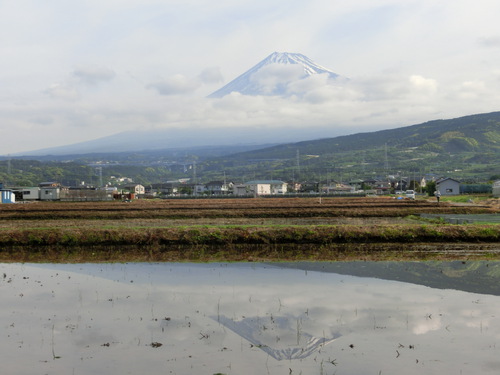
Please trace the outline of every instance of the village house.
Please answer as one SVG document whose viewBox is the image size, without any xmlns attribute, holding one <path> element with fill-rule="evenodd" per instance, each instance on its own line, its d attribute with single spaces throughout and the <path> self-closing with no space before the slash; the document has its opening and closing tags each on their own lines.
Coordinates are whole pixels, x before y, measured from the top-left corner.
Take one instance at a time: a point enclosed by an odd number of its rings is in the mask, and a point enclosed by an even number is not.
<svg viewBox="0 0 500 375">
<path fill-rule="evenodd" d="M 156 183 L 152 184 L 145 188 L 145 193 L 152 196 L 158 196 L 156 195 L 166 196 L 170 196 L 177 195 L 178 193 L 178 183 L 164 182 L 166 183 Z"/>
<path fill-rule="evenodd" d="M 287 183 L 279 180 L 253 180 L 245 183 L 247 189 L 247 193 L 255 196 L 264 195 L 276 195 L 285 194 L 287 191 Z"/>
<path fill-rule="evenodd" d="M 141 196 L 145 194 L 145 188 L 143 185 L 137 184 L 128 184 L 124 186 L 123 185 L 123 190 L 127 191 L 135 195 L 136 196 Z"/>
<path fill-rule="evenodd" d="M 236 196 L 245 196 L 251 194 L 247 185 L 245 184 L 234 184 L 233 187 L 233 195 Z"/>
<path fill-rule="evenodd" d="M 367 185 L 371 187 L 371 188 L 377 195 L 390 194 L 392 189 L 392 186 L 390 181 L 380 180 L 365 180 L 365 185 Z"/>
<path fill-rule="evenodd" d="M 228 183 L 224 181 L 211 181 L 205 185 L 206 191 L 211 195 L 227 195 L 231 193 L 233 188 L 234 183 L 230 182 Z"/>
<path fill-rule="evenodd" d="M 350 180 L 348 183 L 349 186 L 353 187 L 354 191 L 362 190 L 362 189 L 364 185 L 364 180 L 360 179 L 352 179 L 354 180 Z"/>
<path fill-rule="evenodd" d="M 355 191 L 355 187 L 347 184 L 341 183 L 332 183 L 332 184 L 322 187 L 322 192 L 326 194 L 343 194 L 354 193 Z"/>
<path fill-rule="evenodd" d="M 435 181 L 437 191 L 438 189 L 442 196 L 443 195 L 456 195 L 460 194 L 460 182 L 457 180 L 450 178 L 442 178 Z"/>
<path fill-rule="evenodd" d="M 55 200 L 60 200 L 60 195 L 62 187 L 61 187 L 60 183 L 54 182 L 43 182 L 39 184 L 40 191 L 39 192 L 39 199 L 43 201 L 48 200 L 52 201 Z"/>
</svg>

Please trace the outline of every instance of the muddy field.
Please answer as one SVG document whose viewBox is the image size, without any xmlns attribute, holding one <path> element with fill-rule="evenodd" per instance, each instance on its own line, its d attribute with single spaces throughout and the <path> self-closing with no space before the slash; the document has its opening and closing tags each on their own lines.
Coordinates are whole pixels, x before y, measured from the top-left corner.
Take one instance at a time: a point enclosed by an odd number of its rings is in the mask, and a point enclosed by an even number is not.
<svg viewBox="0 0 500 375">
<path fill-rule="evenodd" d="M 420 214 L 476 215 L 498 213 L 498 205 L 455 205 L 422 200 L 415 201 L 386 198 L 279 198 L 273 199 L 211 199 L 141 200 L 130 202 L 80 202 L 76 203 L 44 202 L 0 206 L 0 261 L 57 261 L 196 260 L 233 260 L 340 259 L 371 256 L 385 258 L 435 256 L 466 256 L 498 257 L 500 234 L 500 226 L 483 224 L 449 225 L 438 219 L 420 219 Z M 453 243 L 453 251 L 446 247 Z"/>
<path fill-rule="evenodd" d="M 16 220 L 103 219 L 119 220 L 132 219 L 181 219 L 232 218 L 257 219 L 270 218 L 316 218 L 353 217 L 367 218 L 372 217 L 403 217 L 421 213 L 466 214 L 495 212 L 499 210 L 489 205 L 452 205 L 448 203 L 438 204 L 434 201 L 420 200 L 399 200 L 388 198 L 372 198 L 286 198 L 264 199 L 181 199 L 159 200 L 140 200 L 129 202 L 39 202 L 29 204 L 9 205 L 0 206 L 0 220 L 5 219 Z"/>
</svg>

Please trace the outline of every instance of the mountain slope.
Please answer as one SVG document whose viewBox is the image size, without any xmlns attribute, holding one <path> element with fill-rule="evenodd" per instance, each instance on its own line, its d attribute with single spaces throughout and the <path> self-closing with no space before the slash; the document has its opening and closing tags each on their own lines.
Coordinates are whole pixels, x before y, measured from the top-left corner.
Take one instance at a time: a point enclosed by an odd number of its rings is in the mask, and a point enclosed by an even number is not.
<svg viewBox="0 0 500 375">
<path fill-rule="evenodd" d="M 298 149 L 303 154 L 315 154 L 361 150 L 366 150 L 388 146 L 402 148 L 418 147 L 428 151 L 443 152 L 500 152 L 500 112 L 480 114 L 445 120 L 437 120 L 415 125 L 393 129 L 314 140 L 276 146 L 246 153 L 237 153 L 238 159 L 247 157 L 267 159 L 272 158 L 290 158 L 295 156 Z"/>
<path fill-rule="evenodd" d="M 291 129 L 284 134 L 280 128 L 266 130 L 266 138 L 262 139 L 261 133 L 253 126 L 236 126 L 229 128 L 199 128 L 195 131 L 183 129 L 140 130 L 123 132 L 89 141 L 37 150 L 17 154 L 14 156 L 69 155 L 99 153 L 137 152 L 156 150 L 176 149 L 211 148 L 217 147 L 221 148 L 236 147 L 241 144 L 245 149 L 255 146 L 294 142 L 307 138 L 312 134 L 316 137 L 325 132 L 318 129 L 317 134 L 306 128 Z"/>
<path fill-rule="evenodd" d="M 362 277 L 376 278 L 386 280 L 392 280 L 426 286 L 433 288 L 461 290 L 472 293 L 500 295 L 500 264 L 481 261 L 464 262 L 460 261 L 443 262 L 437 261 L 427 262 L 358 262 L 304 263 L 280 263 L 275 266 L 282 268 L 288 268 L 339 274 Z"/>
<path fill-rule="evenodd" d="M 437 120 L 402 128 L 291 143 L 245 152 L 207 161 L 198 168 L 199 176 L 204 175 L 216 180 L 222 171 L 233 179 L 249 180 L 258 179 L 280 179 L 286 181 L 343 181 L 357 179 L 383 179 L 390 175 L 417 178 L 430 173 L 430 178 L 445 176 L 471 183 L 486 181 L 500 175 L 500 111 L 446 120 Z"/>
<path fill-rule="evenodd" d="M 10 157 L 0 161 L 0 180 L 13 186 L 31 186 L 37 181 L 58 181 L 69 185 L 77 181 L 95 180 L 93 168 L 74 163 L 66 163 L 67 160 L 78 160 L 85 165 L 98 160 L 106 176 L 125 176 L 145 184 L 181 178 L 194 178 L 194 170 L 198 182 L 227 179 L 236 182 L 260 179 L 280 179 L 286 181 L 304 181 L 308 182 L 347 181 L 355 179 L 383 179 L 390 175 L 408 176 L 417 178 L 429 173 L 437 177 L 445 176 L 472 183 L 500 179 L 500 111 L 446 120 L 437 120 L 402 128 L 323 139 L 284 144 L 278 146 L 256 149 L 260 146 L 245 146 L 237 145 L 223 147 L 217 146 L 197 148 L 177 148 L 136 152 L 132 150 L 121 154 L 98 154 L 51 157 L 25 157 L 25 159 L 52 160 L 65 160 L 60 163 L 41 163 L 14 159 Z M 189 166 L 196 161 L 196 169 Z"/>
<path fill-rule="evenodd" d="M 339 75 L 328 69 L 317 64 L 306 56 L 296 53 L 278 52 L 274 52 L 255 66 L 207 97 L 212 98 L 220 98 L 233 92 L 238 92 L 245 95 L 285 95 L 287 90 L 287 85 L 291 82 L 303 79 L 313 75 L 322 74 L 327 75 L 329 79 L 338 79 Z"/>
</svg>

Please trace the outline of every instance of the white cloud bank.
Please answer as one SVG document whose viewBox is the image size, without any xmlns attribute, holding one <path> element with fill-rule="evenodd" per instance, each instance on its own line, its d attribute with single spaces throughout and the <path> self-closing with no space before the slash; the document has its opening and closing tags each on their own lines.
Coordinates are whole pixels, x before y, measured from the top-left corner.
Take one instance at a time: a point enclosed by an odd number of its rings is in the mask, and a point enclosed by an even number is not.
<svg viewBox="0 0 500 375">
<path fill-rule="evenodd" d="M 262 1 L 225 2 L 160 0 L 92 1 L 67 3 L 59 0 L 47 5 L 34 0 L 0 3 L 0 142 L 0 155 L 79 142 L 125 131 L 180 128 L 192 133 L 194 128 L 255 127 L 274 128 L 307 127 L 322 128 L 324 136 L 403 126 L 439 118 L 448 118 L 500 109 L 500 75 L 497 63 L 500 57 L 500 29 L 495 17 L 500 11 L 500 3 L 490 0 L 459 0 L 404 2 L 389 0 L 340 2 Z M 233 94 L 221 99 L 205 99 L 207 95 L 253 66 L 274 51 L 300 52 L 350 80 L 332 85 L 322 75 L 295 81 L 293 67 L 284 72 L 289 80 L 286 99 L 275 97 L 249 97 Z M 275 76 L 266 71 L 257 79 L 271 90 L 276 84 Z"/>
</svg>

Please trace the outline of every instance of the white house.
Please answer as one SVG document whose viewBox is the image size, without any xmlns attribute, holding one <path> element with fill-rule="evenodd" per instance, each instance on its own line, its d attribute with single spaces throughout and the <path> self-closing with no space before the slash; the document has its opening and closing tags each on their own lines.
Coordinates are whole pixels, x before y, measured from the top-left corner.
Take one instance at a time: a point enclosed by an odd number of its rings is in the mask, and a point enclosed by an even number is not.
<svg viewBox="0 0 500 375">
<path fill-rule="evenodd" d="M 246 183 L 245 184 L 247 188 L 248 193 L 256 196 L 261 195 L 274 195 L 285 194 L 287 191 L 287 183 L 279 180 L 254 180 Z"/>
<path fill-rule="evenodd" d="M 148 194 L 152 195 L 161 194 L 165 196 L 176 195 L 178 194 L 178 183 L 168 182 L 164 182 L 166 183 L 158 183 L 149 185 L 149 189 L 146 189 L 145 193 Z"/>
<path fill-rule="evenodd" d="M 443 195 L 456 195 L 460 194 L 460 182 L 457 180 L 450 178 L 441 178 L 436 181 L 436 190 L 440 190 L 438 191 Z"/>
</svg>

